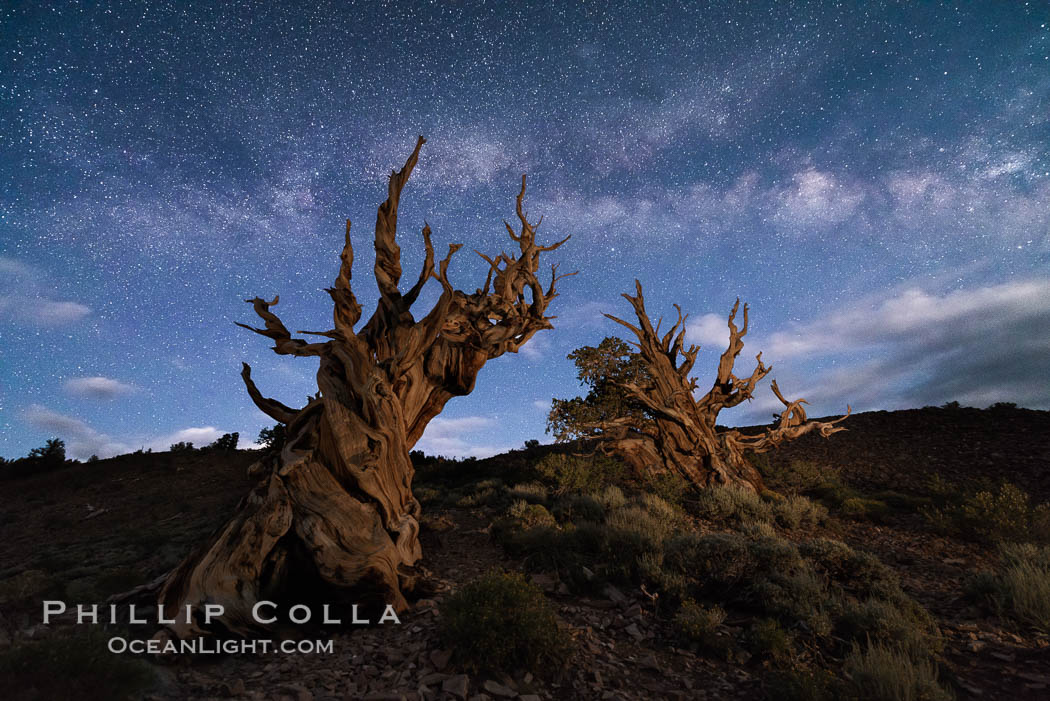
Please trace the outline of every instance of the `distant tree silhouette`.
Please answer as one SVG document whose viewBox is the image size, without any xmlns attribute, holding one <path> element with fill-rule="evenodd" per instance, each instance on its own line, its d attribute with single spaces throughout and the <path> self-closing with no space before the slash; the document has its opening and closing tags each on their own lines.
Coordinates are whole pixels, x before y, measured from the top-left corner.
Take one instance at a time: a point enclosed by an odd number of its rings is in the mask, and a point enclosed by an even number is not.
<svg viewBox="0 0 1050 701">
<path fill-rule="evenodd" d="M 257 441 L 266 449 L 279 451 L 284 447 L 286 436 L 286 425 L 281 423 L 276 423 L 273 427 L 260 429 Z"/>
<path fill-rule="evenodd" d="M 47 440 L 44 446 L 31 449 L 26 457 L 10 460 L 0 459 L 0 477 L 7 479 L 16 478 L 53 470 L 61 468 L 66 465 L 65 443 L 57 438 Z"/>
<path fill-rule="evenodd" d="M 66 461 L 65 445 L 64 441 L 55 438 L 47 440 L 45 446 L 39 448 L 35 448 L 30 451 L 28 458 L 37 464 L 37 469 L 46 470 L 62 466 Z"/>
<path fill-rule="evenodd" d="M 226 452 L 236 450 L 239 439 L 239 433 L 235 432 L 225 434 L 212 443 L 206 448 L 213 450 Z"/>
</svg>

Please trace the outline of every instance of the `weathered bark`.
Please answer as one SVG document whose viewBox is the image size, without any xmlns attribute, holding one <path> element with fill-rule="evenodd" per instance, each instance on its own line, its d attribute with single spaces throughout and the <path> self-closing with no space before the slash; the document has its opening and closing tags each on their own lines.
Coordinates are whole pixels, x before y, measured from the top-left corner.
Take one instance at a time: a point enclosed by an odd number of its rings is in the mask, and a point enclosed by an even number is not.
<svg viewBox="0 0 1050 701">
<path fill-rule="evenodd" d="M 684 346 L 686 318 L 676 304 L 678 320 L 664 336 L 659 336 L 659 322 L 655 330 L 645 310 L 641 284 L 636 281 L 636 296 L 622 295 L 632 304 L 638 320 L 638 327 L 611 315 L 604 315 L 631 330 L 638 339 L 638 352 L 643 359 L 650 379 L 645 385 L 626 383 L 622 385 L 629 395 L 641 403 L 652 417 L 651 421 L 640 421 L 636 418 L 615 419 L 598 425 L 603 434 L 599 444 L 606 452 L 618 454 L 637 470 L 676 473 L 698 486 L 735 485 L 757 491 L 763 488 L 762 477 L 745 457 L 745 450 L 762 453 L 811 431 L 817 431 L 825 437 L 845 429 L 835 425 L 849 415 L 829 422 L 809 421 L 803 407 L 805 400 L 787 401 L 774 380 L 772 390 L 785 407 L 774 426 L 757 435 L 748 435 L 734 429 L 716 428 L 718 412 L 750 400 L 757 385 L 773 369 L 762 364 L 761 353 L 756 356 L 757 366 L 747 379 L 736 378 L 732 370 L 748 329 L 748 307 L 744 306 L 742 328 L 735 323 L 739 300 L 735 304 L 728 320 L 730 343 L 721 356 L 716 378 L 710 391 L 696 399 L 697 380 L 690 375 L 700 347 L 694 345 Z"/>
<path fill-rule="evenodd" d="M 376 255 L 374 274 L 381 295 L 374 315 L 355 331 L 362 312 L 350 285 L 353 256 L 348 220 L 339 274 L 329 293 L 334 303 L 334 329 L 322 332 L 298 332 L 327 339 L 313 344 L 293 336 L 271 309 L 279 301 L 249 300 L 265 327 L 249 329 L 273 339 L 276 354 L 319 357 L 318 393 L 303 409 L 294 409 L 261 395 L 245 363 L 242 376 L 253 401 L 264 413 L 288 426 L 285 447 L 252 466 L 258 482 L 229 522 L 170 574 L 158 597 L 166 612 L 180 611 L 180 621 L 170 628 L 181 638 L 206 631 L 198 612 L 206 604 L 221 604 L 225 612 L 218 622 L 225 631 L 247 634 L 260 629 L 251 609 L 260 600 L 291 603 L 304 592 L 323 593 L 325 602 L 406 608 L 404 591 L 412 589 L 421 552 L 418 536 L 420 505 L 413 496 L 410 450 L 450 398 L 471 393 L 479 370 L 487 360 L 517 350 L 539 330 L 553 328 L 544 310 L 556 295 L 557 267 L 546 290 L 537 278 L 539 254 L 557 248 L 568 238 L 546 247 L 535 244 L 535 229 L 524 213 L 525 176 L 516 200 L 520 231 L 505 224 L 521 255 L 481 256 L 490 266 L 484 286 L 470 295 L 454 289 L 448 279 L 449 261 L 460 245 L 450 245 L 448 255 L 436 264 L 429 225 L 422 230 L 426 256 L 419 278 L 406 294 L 400 293 L 400 250 L 395 239 L 399 198 L 425 142 L 422 136 L 402 169 L 390 176 L 387 200 L 378 209 L 374 239 Z M 434 308 L 417 321 L 409 310 L 431 277 L 442 285 L 442 293 Z M 187 605 L 196 613 L 190 622 L 181 621 Z"/>
</svg>

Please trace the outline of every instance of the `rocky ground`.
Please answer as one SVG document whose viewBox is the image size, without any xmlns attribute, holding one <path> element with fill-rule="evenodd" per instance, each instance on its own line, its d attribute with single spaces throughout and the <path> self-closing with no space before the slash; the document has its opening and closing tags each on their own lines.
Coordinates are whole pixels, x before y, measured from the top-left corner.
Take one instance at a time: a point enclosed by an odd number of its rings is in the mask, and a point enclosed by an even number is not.
<svg viewBox="0 0 1050 701">
<path fill-rule="evenodd" d="M 155 699 L 212 698 L 369 699 L 373 701 L 407 699 L 522 699 L 617 699 L 756 698 L 759 679 L 724 662 L 710 661 L 666 643 L 674 636 L 653 613 L 653 603 L 640 592 L 609 591 L 612 598 L 590 599 L 572 597 L 554 578 L 537 575 L 533 580 L 547 590 L 560 617 L 573 631 L 579 647 L 576 655 L 549 679 L 541 680 L 528 673 L 502 677 L 470 676 L 450 666 L 451 650 L 442 647 L 438 627 L 440 598 L 491 566 L 514 567 L 491 542 L 485 521 L 468 512 L 450 513 L 456 526 L 430 539 L 438 591 L 437 600 L 419 601 L 398 627 L 376 627 L 333 636 L 334 654 L 269 660 L 236 656 L 212 666 L 165 669 L 166 685 L 152 694 Z"/>
<path fill-rule="evenodd" d="M 1047 412 L 1003 409 L 995 410 L 926 408 L 888 412 L 870 412 L 853 415 L 843 425 L 849 429 L 826 441 L 813 433 L 781 447 L 775 459 L 784 462 L 802 458 L 840 467 L 853 483 L 866 487 L 921 491 L 928 476 L 936 472 L 951 482 L 995 482 L 1005 479 L 1017 485 L 1040 501 L 1050 500 L 1050 435 Z"/>
<path fill-rule="evenodd" d="M 496 511 L 483 507 L 430 510 L 422 543 L 436 593 L 402 617 L 402 624 L 362 628 L 332 635 L 333 653 L 309 655 L 235 655 L 204 661 L 177 660 L 151 665 L 155 682 L 129 692 L 133 696 L 158 699 L 206 698 L 375 699 L 749 699 L 767 696 L 770 663 L 743 658 L 729 661 L 705 654 L 678 639 L 655 597 L 640 589 L 610 587 L 597 597 L 574 596 L 554 575 L 532 575 L 577 643 L 575 654 L 540 679 L 528 674 L 499 677 L 470 676 L 454 666 L 439 634 L 441 599 L 492 566 L 521 569 L 493 540 L 488 530 Z M 30 642 L 64 634 L 62 626 L 40 626 L 42 599 L 97 600 L 166 571 L 201 536 L 220 524 L 247 487 L 244 471 L 254 455 L 239 453 L 145 454 L 74 466 L 47 475 L 4 482 L 0 518 L 6 537 L 0 542 L 0 654 L 7 655 Z M 900 573 L 904 589 L 934 615 L 946 639 L 944 667 L 959 699 L 1050 699 L 1050 641 L 1046 633 L 1009 623 L 971 604 L 963 594 L 965 581 L 977 570 L 996 566 L 993 551 L 988 546 L 935 534 L 917 513 L 876 522 L 834 519 L 819 532 L 876 554 Z M 1044 501 L 1050 494 L 1050 412 L 913 411 L 852 416 L 849 431 L 827 441 L 801 440 L 777 456 L 777 461 L 804 458 L 841 467 L 845 478 L 862 486 L 908 490 L 933 469 L 957 479 L 982 481 L 1007 477 Z M 521 454 L 492 459 L 474 467 L 482 473 L 525 458 Z M 79 689 L 80 698 L 110 698 L 106 689 Z M 725 621 L 727 635 L 733 633 L 734 620 Z"/>
</svg>

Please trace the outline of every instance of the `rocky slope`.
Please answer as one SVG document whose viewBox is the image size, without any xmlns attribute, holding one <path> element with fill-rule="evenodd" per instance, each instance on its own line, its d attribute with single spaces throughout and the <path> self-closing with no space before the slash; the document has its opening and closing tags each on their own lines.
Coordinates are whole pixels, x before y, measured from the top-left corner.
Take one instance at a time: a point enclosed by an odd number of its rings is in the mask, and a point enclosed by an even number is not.
<svg viewBox="0 0 1050 701">
<path fill-rule="evenodd" d="M 492 565 L 519 570 L 523 564 L 507 556 L 488 534 L 495 511 L 480 505 L 429 510 L 424 539 L 426 565 L 433 574 L 434 596 L 420 601 L 398 626 L 373 627 L 332 634 L 333 653 L 308 655 L 231 655 L 202 662 L 152 665 L 154 683 L 128 688 L 129 695 L 152 698 L 433 699 L 519 699 L 760 698 L 766 693 L 770 669 L 756 661 L 717 659 L 681 642 L 649 592 L 615 587 L 599 596 L 573 595 L 556 577 L 533 575 L 578 643 L 575 655 L 541 681 L 532 675 L 470 676 L 453 666 L 438 633 L 441 599 Z M 75 602 L 98 600 L 165 572 L 203 535 L 221 524 L 248 487 L 244 471 L 255 455 L 242 453 L 141 454 L 70 466 L 48 474 L 1 482 L 0 522 L 6 535 L 0 542 L 0 654 L 15 671 L 0 688 L 11 698 L 41 698 L 46 681 L 77 660 L 54 660 L 34 673 L 18 667 L 18 651 L 33 641 L 63 635 L 62 626 L 40 626 L 41 601 L 53 597 Z M 1050 499 L 1050 412 L 926 409 L 851 416 L 848 431 L 826 440 L 808 437 L 786 447 L 772 459 L 779 464 L 801 459 L 840 469 L 845 480 L 858 488 L 920 493 L 933 471 L 958 484 L 984 484 L 1007 478 L 1041 500 Z M 935 615 L 946 639 L 945 665 L 959 697 L 989 699 L 1050 698 L 1050 642 L 1044 632 L 1012 626 L 972 606 L 962 594 L 966 581 L 977 568 L 995 566 L 990 547 L 933 533 L 917 514 L 881 521 L 834 519 L 821 533 L 873 552 L 899 572 L 905 589 Z M 519 472 L 544 452 L 541 447 L 472 463 L 460 472 L 479 476 Z M 83 698 L 110 698 L 120 685 L 75 690 Z M 130 668 L 117 666 L 111 676 L 119 680 Z"/>
</svg>

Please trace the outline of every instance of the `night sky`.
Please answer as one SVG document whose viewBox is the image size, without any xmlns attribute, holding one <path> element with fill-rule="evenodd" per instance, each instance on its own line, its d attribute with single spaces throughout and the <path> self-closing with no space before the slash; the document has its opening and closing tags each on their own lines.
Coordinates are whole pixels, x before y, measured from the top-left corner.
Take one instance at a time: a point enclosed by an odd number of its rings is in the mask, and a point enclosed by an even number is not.
<svg viewBox="0 0 1050 701">
<path fill-rule="evenodd" d="M 281 296 L 277 312 L 291 330 L 331 328 L 331 299 L 322 291 L 335 280 L 346 217 L 355 222 L 355 290 L 368 315 L 375 303 L 370 234 L 389 172 L 402 164 L 420 133 L 429 140 L 402 198 L 400 233 L 406 281 L 414 281 L 423 254 L 418 230 L 428 220 L 439 252 L 452 242 L 466 244 L 451 266 L 453 284 L 469 292 L 482 285 L 487 266 L 470 248 L 493 254 L 510 247 L 501 219 L 512 219 L 521 172 L 530 175 L 526 207 L 546 242 L 573 235 L 549 260 L 581 273 L 560 283 L 555 328 L 483 368 L 472 396 L 452 400 L 417 447 L 445 455 L 488 455 L 542 439 L 550 399 L 579 393 L 568 351 L 624 331 L 599 313 L 631 314 L 620 295 L 641 279 L 653 320 L 677 302 L 690 314 L 691 339 L 705 347 L 696 365 L 702 389 L 708 387 L 727 333 L 724 319 L 737 296 L 751 304 L 752 330 L 737 370 L 747 376 L 760 349 L 786 395 L 810 399 L 812 415 L 942 404 L 1050 406 L 1050 8 L 1045 2 L 935 3 L 614 3 L 14 2 L 0 8 L 0 455 L 15 458 L 57 435 L 73 457 L 105 456 L 189 439 L 199 446 L 236 430 L 247 444 L 271 421 L 250 402 L 239 377 L 241 361 L 249 362 L 262 392 L 298 407 L 315 391 L 316 360 L 274 355 L 267 340 L 233 325 L 257 322 L 245 298 Z M 751 405 L 723 414 L 723 422 L 765 422 L 779 404 L 764 382 Z M 419 317 L 439 295 L 433 281 L 417 305 Z"/>
</svg>

